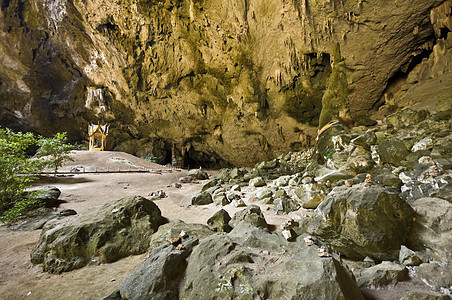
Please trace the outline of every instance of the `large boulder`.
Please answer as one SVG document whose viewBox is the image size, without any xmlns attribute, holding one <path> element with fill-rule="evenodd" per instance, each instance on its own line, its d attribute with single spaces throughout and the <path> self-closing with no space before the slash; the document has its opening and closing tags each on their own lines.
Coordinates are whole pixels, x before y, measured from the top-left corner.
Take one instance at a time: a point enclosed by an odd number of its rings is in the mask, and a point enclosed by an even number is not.
<svg viewBox="0 0 452 300">
<path fill-rule="evenodd" d="M 59 273 L 83 267 L 93 260 L 110 263 L 129 255 L 144 253 L 148 247 L 151 236 L 164 221 L 159 208 L 151 200 L 138 196 L 127 197 L 105 205 L 98 210 L 94 210 L 82 215 L 69 216 L 63 219 L 55 219 L 47 222 L 42 231 L 38 242 L 31 252 L 31 263 L 36 264 L 43 264 L 43 270 L 52 273 Z"/>
<path fill-rule="evenodd" d="M 254 226 L 263 228 L 267 228 L 267 223 L 263 214 L 259 206 L 255 205 L 251 205 L 249 206 L 243 210 L 236 212 L 230 221 L 229 220 L 229 225 L 233 228 L 239 224 L 241 222 L 246 222 L 253 225 Z"/>
<path fill-rule="evenodd" d="M 161 225 L 155 233 L 151 235 L 149 247 L 146 251 L 150 252 L 155 248 L 160 246 L 166 243 L 167 239 L 172 236 L 179 236 L 183 232 L 187 235 L 196 239 L 201 240 L 206 237 L 215 233 L 215 232 L 205 225 L 201 224 L 196 224 L 186 223 L 181 220 L 176 219 L 169 222 L 165 224 Z"/>
<path fill-rule="evenodd" d="M 388 286 L 394 287 L 398 282 L 408 280 L 409 278 L 408 269 L 404 266 L 393 262 L 385 261 L 380 264 L 362 270 L 357 278 L 358 285 L 361 287 L 370 288 L 382 288 Z"/>
<path fill-rule="evenodd" d="M 317 245 L 309 247 L 303 242 L 290 243 L 281 236 L 242 222 L 229 234 L 215 234 L 203 240 L 193 251 L 189 259 L 185 275 L 185 281 L 178 298 L 187 299 L 363 299 L 361 294 L 352 275 L 343 267 L 339 261 L 331 257 L 319 257 Z"/>
<path fill-rule="evenodd" d="M 303 184 L 296 188 L 292 190 L 292 194 L 302 203 L 303 208 L 310 209 L 314 209 L 323 201 L 326 196 L 325 190 L 315 184 L 309 183 L 307 184 Z"/>
<path fill-rule="evenodd" d="M 131 274 L 120 284 L 119 289 L 120 295 L 119 299 L 151 299 L 155 300 L 174 299 L 178 299 L 178 286 L 180 281 L 184 274 L 187 263 L 186 259 L 190 254 L 194 246 L 198 245 L 198 240 L 192 237 L 181 239 L 178 245 L 173 245 L 168 242 L 154 249 L 138 270 Z"/>
<path fill-rule="evenodd" d="M 433 289 L 437 291 L 441 291 L 442 290 L 450 294 L 452 285 L 452 268 L 449 266 L 444 264 L 440 264 L 436 262 L 431 262 L 429 263 L 423 263 L 416 268 L 416 272 L 418 277 L 429 286 Z"/>
<path fill-rule="evenodd" d="M 192 202 L 191 200 L 192 205 L 206 205 L 212 203 L 213 203 L 212 195 L 209 193 L 205 191 L 195 195 L 192 198 Z"/>
<path fill-rule="evenodd" d="M 205 171 L 201 169 L 193 169 L 189 171 L 188 170 L 187 176 L 191 177 L 198 180 L 204 180 L 209 178 L 209 176 L 206 171 Z"/>
<path fill-rule="evenodd" d="M 417 216 L 414 229 L 415 233 L 412 243 L 414 248 L 422 249 L 432 256 L 436 260 L 452 264 L 452 252 L 451 248 L 452 242 L 452 203 L 439 198 L 422 198 L 415 201 L 411 204 L 417 213 Z"/>
<path fill-rule="evenodd" d="M 398 167 L 401 163 L 408 155 L 410 153 L 405 145 L 401 140 L 396 139 L 387 140 L 382 142 L 378 147 L 378 151 L 382 162 L 389 163 Z"/>
<path fill-rule="evenodd" d="M 256 177 L 251 179 L 250 178 L 249 185 L 249 186 L 254 187 L 262 187 L 266 185 L 265 180 L 261 177 Z"/>
<path fill-rule="evenodd" d="M 45 186 L 36 190 L 37 192 L 36 198 L 43 204 L 47 207 L 59 206 L 58 205 L 64 201 L 58 200 L 60 195 L 61 195 L 61 191 L 56 187 L 52 186 Z"/>
<path fill-rule="evenodd" d="M 230 232 L 232 229 L 230 225 L 228 224 L 231 219 L 231 218 L 227 211 L 223 209 L 222 209 L 217 212 L 210 218 L 208 219 L 207 223 L 214 231 L 219 232 Z"/>
<path fill-rule="evenodd" d="M 334 188 L 321 204 L 316 209 L 308 229 L 309 233 L 319 237 L 333 250 L 349 257 L 356 258 L 363 258 L 368 256 L 378 260 L 390 260 L 396 258 L 401 245 L 406 239 L 410 232 L 415 214 L 413 209 L 397 195 L 381 187 L 365 187 L 357 185 L 349 188 L 344 186 Z"/>
</svg>

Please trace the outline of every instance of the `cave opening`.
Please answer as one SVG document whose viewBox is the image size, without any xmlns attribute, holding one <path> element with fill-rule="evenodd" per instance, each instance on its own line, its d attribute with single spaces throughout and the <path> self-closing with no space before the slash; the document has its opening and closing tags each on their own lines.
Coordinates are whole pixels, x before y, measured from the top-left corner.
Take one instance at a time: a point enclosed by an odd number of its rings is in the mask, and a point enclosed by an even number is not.
<svg viewBox="0 0 452 300">
<path fill-rule="evenodd" d="M 441 39 L 445 39 L 443 40 L 447 39 L 448 33 L 450 32 L 449 28 L 445 27 L 443 27 L 439 29 L 440 33 L 438 38 Z"/>
<path fill-rule="evenodd" d="M 10 3 L 10 0 L 3 0 L 2 2 L 1 9 L 4 10 L 9 7 Z"/>
<path fill-rule="evenodd" d="M 210 153 L 204 153 L 206 152 L 196 150 L 193 146 L 189 147 L 184 149 L 183 150 L 179 157 L 180 160 L 176 162 L 176 166 L 187 169 L 201 168 L 212 169 L 219 169 L 233 166 L 231 164 L 223 160 L 217 155 Z M 178 151 L 176 148 L 176 158 Z"/>
<path fill-rule="evenodd" d="M 395 94 L 401 89 L 404 84 L 406 84 L 409 73 L 418 65 L 423 62 L 423 60 L 429 57 L 433 50 L 431 49 L 424 49 L 417 55 L 412 57 L 410 61 L 406 64 L 401 67 L 388 81 L 386 87 L 382 93 L 380 99 L 374 104 L 374 108 L 378 109 L 378 108 L 386 103 L 386 102 L 391 103 L 392 99 L 393 99 Z"/>
</svg>

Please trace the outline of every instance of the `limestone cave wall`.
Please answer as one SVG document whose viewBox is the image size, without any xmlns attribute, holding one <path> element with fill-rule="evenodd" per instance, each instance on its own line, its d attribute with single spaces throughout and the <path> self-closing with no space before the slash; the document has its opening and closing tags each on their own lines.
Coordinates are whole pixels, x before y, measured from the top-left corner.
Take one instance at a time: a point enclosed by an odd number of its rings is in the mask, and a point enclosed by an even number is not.
<svg viewBox="0 0 452 300">
<path fill-rule="evenodd" d="M 447 35 L 451 28 L 450 0 L 405 0 L 383 1 L 348 0 L 134 0 L 2 0 L 0 14 L 0 125 L 20 130 L 31 130 L 46 135 L 66 130 L 73 141 L 85 140 L 88 122 L 107 122 L 112 126 L 108 147 L 145 156 L 152 156 L 163 162 L 168 162 L 174 144 L 178 157 L 203 165 L 251 165 L 258 161 L 272 158 L 279 152 L 296 151 L 310 145 L 315 137 L 323 98 L 331 72 L 335 45 L 339 45 L 346 72 L 350 113 L 354 116 L 364 115 L 383 104 L 395 78 L 404 77 L 425 58 L 444 48 Z M 418 66 L 417 77 L 423 75 Z"/>
</svg>

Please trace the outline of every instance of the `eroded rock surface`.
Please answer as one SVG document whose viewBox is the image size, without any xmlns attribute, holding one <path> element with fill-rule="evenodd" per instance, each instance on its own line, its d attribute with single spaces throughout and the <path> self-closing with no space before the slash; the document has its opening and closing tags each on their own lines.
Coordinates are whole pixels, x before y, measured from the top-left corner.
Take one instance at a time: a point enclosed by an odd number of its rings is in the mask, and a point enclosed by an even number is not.
<svg viewBox="0 0 452 300">
<path fill-rule="evenodd" d="M 72 140 L 83 140 L 88 123 L 100 120 L 111 124 L 108 146 L 162 162 L 169 162 L 171 147 L 175 143 L 175 160 L 188 156 L 188 161 L 219 166 L 228 164 L 249 165 L 274 157 L 276 152 L 298 151 L 314 143 L 323 99 L 335 99 L 336 91 L 342 91 L 340 101 L 349 101 L 351 113 L 360 114 L 385 103 L 389 105 L 394 102 L 394 95 L 405 82 L 412 85 L 450 73 L 451 47 L 447 34 L 450 29 L 450 0 L 385 1 L 379 2 L 347 0 L 343 1 L 297 1 L 263 0 L 218 2 L 214 0 L 186 1 L 123 0 L 119 1 L 91 0 L 85 1 L 10 0 L 2 2 L 0 13 L 1 58 L 0 71 L 1 125 L 23 130 L 31 129 L 43 134 L 67 130 Z M 336 50 L 340 50 L 342 72 L 333 72 L 340 62 L 333 63 Z"/>
<path fill-rule="evenodd" d="M 304 243 L 290 243 L 281 236 L 256 227 L 243 221 L 228 234 L 218 233 L 201 240 L 197 246 L 185 246 L 183 250 L 177 250 L 171 245 L 164 245 L 154 250 L 140 268 L 121 283 L 118 298 L 137 299 L 169 299 L 164 297 L 169 295 L 174 299 L 251 299 L 260 298 L 279 299 L 283 298 L 298 299 L 363 299 L 352 275 L 337 259 L 330 257 L 318 257 L 318 246 L 308 246 Z M 182 244 L 186 245 L 186 241 L 182 239 Z M 177 267 L 177 272 L 172 271 Z"/>
<path fill-rule="evenodd" d="M 113 262 L 128 255 L 144 253 L 148 248 L 151 236 L 164 221 L 158 208 L 152 201 L 139 196 L 123 198 L 104 206 L 99 210 L 94 211 L 81 215 L 69 216 L 62 219 L 53 219 L 46 223 L 41 233 L 40 238 L 31 253 L 31 261 L 35 264 L 42 264 L 43 270 L 52 273 L 59 273 L 80 268 L 91 262 Z"/>
<path fill-rule="evenodd" d="M 350 257 L 361 258 L 368 256 L 380 260 L 398 257 L 398 251 L 410 233 L 415 213 L 411 206 L 401 199 L 397 194 L 391 193 L 382 188 L 356 186 L 358 187 L 339 187 L 324 200 L 315 211 L 313 219 L 308 228 L 308 232 L 321 238 L 335 251 Z"/>
</svg>

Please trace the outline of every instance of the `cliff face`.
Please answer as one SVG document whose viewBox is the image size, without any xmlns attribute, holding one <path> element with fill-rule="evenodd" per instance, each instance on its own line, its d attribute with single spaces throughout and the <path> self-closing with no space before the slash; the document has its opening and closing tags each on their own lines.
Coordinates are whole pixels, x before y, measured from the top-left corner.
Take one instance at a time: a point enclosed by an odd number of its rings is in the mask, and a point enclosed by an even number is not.
<svg viewBox="0 0 452 300">
<path fill-rule="evenodd" d="M 133 153 L 158 157 L 162 162 L 169 159 L 173 144 L 178 155 L 202 164 L 228 163 L 245 166 L 272 157 L 278 152 L 297 150 L 309 145 L 315 136 L 324 95 L 332 70 L 333 50 L 338 43 L 347 83 L 350 113 L 355 116 L 364 114 L 387 101 L 396 85 L 425 57 L 425 61 L 411 77 L 412 82 L 431 77 L 435 58 L 429 56 L 443 57 L 438 72 L 449 72 L 450 40 L 446 34 L 452 29 L 450 2 L 445 0 L 403 0 L 375 2 L 362 0 L 256 0 L 234 1 L 200 0 L 117 0 L 2 0 L 0 15 L 0 105 L 1 125 L 48 134 L 58 131 L 68 131 L 73 140 L 85 139 L 88 122 L 109 122 L 111 126 L 110 146 Z"/>
</svg>

